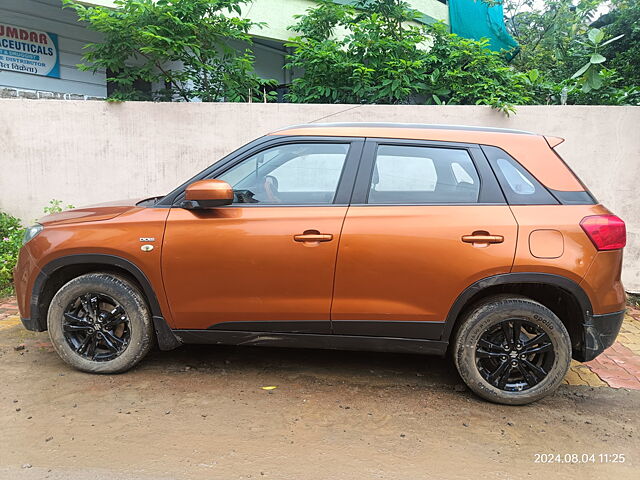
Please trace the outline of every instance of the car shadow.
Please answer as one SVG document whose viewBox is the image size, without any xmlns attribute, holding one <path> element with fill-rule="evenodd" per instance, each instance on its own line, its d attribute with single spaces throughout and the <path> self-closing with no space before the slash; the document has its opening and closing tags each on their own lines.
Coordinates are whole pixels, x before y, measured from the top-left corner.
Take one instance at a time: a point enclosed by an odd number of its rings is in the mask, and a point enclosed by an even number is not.
<svg viewBox="0 0 640 480">
<path fill-rule="evenodd" d="M 453 386 L 462 383 L 450 357 L 441 357 L 424 355 L 354 351 L 237 346 L 211 345 L 185 345 L 172 351 L 162 352 L 156 349 L 141 363 L 141 368 L 161 369 L 167 371 L 186 371 L 219 372 L 223 369 L 225 374 L 267 374 L 285 376 L 310 376 L 328 383 L 346 381 L 405 385 L 409 384 Z"/>
</svg>

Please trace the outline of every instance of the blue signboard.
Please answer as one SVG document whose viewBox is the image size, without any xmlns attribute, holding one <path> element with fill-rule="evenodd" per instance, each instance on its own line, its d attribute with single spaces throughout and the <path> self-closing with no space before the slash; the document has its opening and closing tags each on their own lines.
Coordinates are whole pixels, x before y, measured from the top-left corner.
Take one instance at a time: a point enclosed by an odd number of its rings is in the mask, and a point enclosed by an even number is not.
<svg viewBox="0 0 640 480">
<path fill-rule="evenodd" d="M 57 34 L 39 31 L 0 23 L 0 70 L 6 70 L 15 72 L 60 78 L 60 64 Z"/>
</svg>

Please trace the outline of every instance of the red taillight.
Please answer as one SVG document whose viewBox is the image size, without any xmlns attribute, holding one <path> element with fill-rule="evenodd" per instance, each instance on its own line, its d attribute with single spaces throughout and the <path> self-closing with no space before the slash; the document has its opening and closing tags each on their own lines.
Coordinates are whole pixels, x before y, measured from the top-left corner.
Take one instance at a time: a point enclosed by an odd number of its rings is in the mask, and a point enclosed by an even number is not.
<svg viewBox="0 0 640 480">
<path fill-rule="evenodd" d="M 608 214 L 606 215 L 587 216 L 581 220 L 580 225 L 595 246 L 598 251 L 620 249 L 626 245 L 626 229 L 624 221 L 615 215 Z"/>
</svg>

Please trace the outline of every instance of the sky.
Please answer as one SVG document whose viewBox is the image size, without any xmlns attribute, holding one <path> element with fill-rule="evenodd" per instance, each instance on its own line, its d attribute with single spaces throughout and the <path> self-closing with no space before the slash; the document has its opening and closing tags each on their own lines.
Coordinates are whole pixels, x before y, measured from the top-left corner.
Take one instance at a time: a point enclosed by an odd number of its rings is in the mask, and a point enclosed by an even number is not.
<svg viewBox="0 0 640 480">
<path fill-rule="evenodd" d="M 596 18 L 603 14 L 604 14 L 610 11 L 611 6 L 609 1 L 607 1 L 600 5 L 596 11 L 596 15 L 595 16 Z M 535 0 L 534 3 L 535 7 L 541 10 L 544 5 L 545 1 L 543 0 Z M 576 3 L 578 2 L 573 2 Z"/>
</svg>

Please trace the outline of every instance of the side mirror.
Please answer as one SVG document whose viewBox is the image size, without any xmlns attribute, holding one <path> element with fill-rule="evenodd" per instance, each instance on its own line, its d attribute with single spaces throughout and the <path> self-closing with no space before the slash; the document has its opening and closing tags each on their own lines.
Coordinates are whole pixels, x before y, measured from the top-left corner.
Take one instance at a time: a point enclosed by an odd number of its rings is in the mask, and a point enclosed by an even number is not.
<svg viewBox="0 0 640 480">
<path fill-rule="evenodd" d="M 234 199 L 234 193 L 232 187 L 225 181 L 213 179 L 197 181 L 191 184 L 186 188 L 185 195 L 186 200 L 182 205 L 183 208 L 191 209 L 206 208 L 210 208 L 232 204 Z"/>
</svg>

